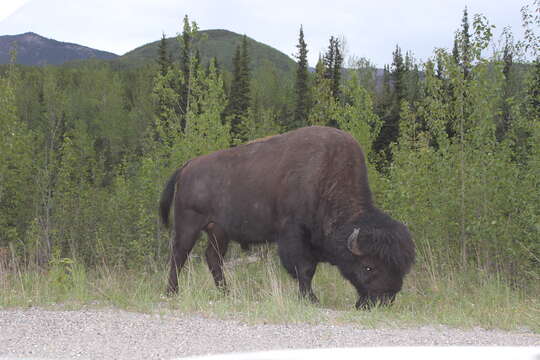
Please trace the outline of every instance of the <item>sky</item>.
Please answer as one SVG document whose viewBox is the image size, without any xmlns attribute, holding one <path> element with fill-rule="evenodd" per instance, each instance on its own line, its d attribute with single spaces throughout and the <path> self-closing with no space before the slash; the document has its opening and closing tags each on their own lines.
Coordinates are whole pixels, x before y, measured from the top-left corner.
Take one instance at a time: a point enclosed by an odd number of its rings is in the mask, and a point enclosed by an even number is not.
<svg viewBox="0 0 540 360">
<path fill-rule="evenodd" d="M 365 57 L 378 67 L 392 63 L 392 52 L 398 43 L 403 52 L 410 50 L 419 60 L 428 60 L 436 47 L 451 48 L 455 31 L 460 27 L 463 10 L 467 6 L 470 20 L 476 12 L 485 15 L 492 24 L 496 25 L 495 36 L 496 41 L 502 29 L 507 26 L 511 27 L 516 38 L 522 38 L 521 17 L 520 10 L 523 5 L 532 4 L 532 0 L 318 0 L 0 0 L 0 35 L 13 35 L 31 31 L 48 38 L 87 46 L 121 55 L 140 46 L 160 39 L 163 32 L 168 37 L 176 36 L 182 30 L 182 19 L 186 13 L 191 20 L 196 21 L 200 29 L 225 29 L 243 34 L 277 49 L 290 56 L 296 53 L 300 24 L 304 29 L 310 67 L 314 66 L 320 53 L 326 50 L 330 36 L 336 36 L 344 39 L 346 44 L 346 56 Z"/>
</svg>

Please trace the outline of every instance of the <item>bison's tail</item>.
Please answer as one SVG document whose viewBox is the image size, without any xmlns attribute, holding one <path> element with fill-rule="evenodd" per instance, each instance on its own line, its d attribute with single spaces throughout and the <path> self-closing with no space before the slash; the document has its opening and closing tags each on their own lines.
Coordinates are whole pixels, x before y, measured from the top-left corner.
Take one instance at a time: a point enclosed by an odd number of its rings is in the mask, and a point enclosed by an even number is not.
<svg viewBox="0 0 540 360">
<path fill-rule="evenodd" d="M 169 213 L 172 202 L 174 195 L 176 182 L 178 173 L 179 173 L 180 169 L 175 171 L 169 179 L 164 188 L 161 195 L 160 204 L 160 213 L 162 222 L 167 228 L 169 225 Z"/>
<path fill-rule="evenodd" d="M 160 202 L 160 213 L 161 219 L 163 224 L 167 227 L 169 226 L 169 215 L 170 209 L 174 196 L 176 184 L 178 177 L 182 170 L 187 164 L 187 163 L 173 173 L 166 184 L 162 192 Z"/>
</svg>

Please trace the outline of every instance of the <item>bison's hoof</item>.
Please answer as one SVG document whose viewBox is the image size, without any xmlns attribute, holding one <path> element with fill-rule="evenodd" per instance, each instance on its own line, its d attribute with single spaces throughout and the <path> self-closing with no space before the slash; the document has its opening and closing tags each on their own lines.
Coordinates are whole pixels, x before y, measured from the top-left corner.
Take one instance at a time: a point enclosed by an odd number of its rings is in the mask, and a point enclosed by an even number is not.
<svg viewBox="0 0 540 360">
<path fill-rule="evenodd" d="M 165 292 L 165 294 L 167 297 L 171 297 L 177 295 L 178 293 L 178 288 L 174 287 L 168 287 Z"/>
</svg>

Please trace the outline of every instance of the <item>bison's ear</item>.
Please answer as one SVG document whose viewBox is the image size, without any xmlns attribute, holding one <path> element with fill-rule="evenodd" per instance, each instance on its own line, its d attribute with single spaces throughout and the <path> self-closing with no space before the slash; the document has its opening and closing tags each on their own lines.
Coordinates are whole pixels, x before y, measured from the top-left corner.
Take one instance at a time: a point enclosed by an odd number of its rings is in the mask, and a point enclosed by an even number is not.
<svg viewBox="0 0 540 360">
<path fill-rule="evenodd" d="M 347 245 L 348 249 L 355 255 L 360 256 L 364 255 L 360 249 L 358 242 L 359 229 L 358 228 L 354 228 L 353 232 L 351 234 L 348 238 L 347 243 Z"/>
</svg>

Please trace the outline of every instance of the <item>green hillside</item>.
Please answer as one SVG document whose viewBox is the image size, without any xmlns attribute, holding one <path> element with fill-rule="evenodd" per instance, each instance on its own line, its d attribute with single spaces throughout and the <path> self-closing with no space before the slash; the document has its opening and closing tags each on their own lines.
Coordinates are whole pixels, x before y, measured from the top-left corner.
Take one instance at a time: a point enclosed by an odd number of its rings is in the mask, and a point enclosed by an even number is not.
<svg viewBox="0 0 540 360">
<path fill-rule="evenodd" d="M 207 63 L 211 58 L 216 57 L 220 65 L 231 72 L 232 68 L 232 59 L 237 46 L 241 44 L 242 39 L 242 35 L 226 30 L 204 30 L 199 32 L 199 39 L 196 40 L 194 46 L 200 50 L 202 63 Z M 252 68 L 258 68 L 263 65 L 265 61 L 269 61 L 279 70 L 287 73 L 295 68 L 295 63 L 291 58 L 279 51 L 269 46 L 254 40 L 248 37 L 249 54 Z M 155 60 L 158 52 L 159 40 L 135 49 L 116 59 L 114 61 L 121 65 L 131 67 L 136 67 L 144 65 Z M 179 59 L 180 49 L 180 43 L 176 37 L 166 39 L 167 46 L 169 51 L 175 60 Z"/>
<path fill-rule="evenodd" d="M 88 59 L 99 60 L 110 60 L 118 57 L 116 54 L 91 48 L 84 46 L 72 43 L 63 42 L 47 38 L 32 32 L 28 32 L 23 34 L 0 36 L 0 64 L 9 64 L 11 60 L 11 51 L 15 49 L 17 54 L 16 63 L 29 66 L 56 65 L 61 65 L 68 62 L 79 61 L 83 61 Z"/>
</svg>

